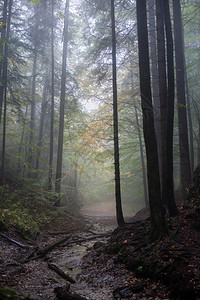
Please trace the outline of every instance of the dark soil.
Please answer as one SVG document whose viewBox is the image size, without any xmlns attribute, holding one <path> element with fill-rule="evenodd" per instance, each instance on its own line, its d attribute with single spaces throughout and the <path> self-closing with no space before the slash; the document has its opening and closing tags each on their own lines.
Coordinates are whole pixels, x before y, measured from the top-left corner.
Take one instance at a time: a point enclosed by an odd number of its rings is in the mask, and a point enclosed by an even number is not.
<svg viewBox="0 0 200 300">
<path fill-rule="evenodd" d="M 150 243 L 148 239 L 148 231 L 150 226 L 149 213 L 146 209 L 141 211 L 131 220 L 132 224 L 127 224 L 122 228 L 115 229 L 110 237 L 94 238 L 95 234 L 103 233 L 108 229 L 112 229 L 116 221 L 111 217 L 90 217 L 85 223 L 82 218 L 68 214 L 51 222 L 33 242 L 24 238 L 12 227 L 3 233 L 28 246 L 24 249 L 0 236 L 0 287 L 10 287 L 24 295 L 13 298 L 7 298 L 0 293 L 0 299 L 36 299 L 52 300 L 57 299 L 53 290 L 65 285 L 66 281 L 54 272 L 48 268 L 47 262 L 56 263 L 67 275 L 71 272 L 76 280 L 76 284 L 71 284 L 70 291 L 91 300 L 128 299 L 188 299 L 200 299 L 200 202 L 199 191 L 192 188 L 188 204 L 179 208 L 179 215 L 175 218 L 167 220 L 167 234 L 154 243 Z M 37 256 L 38 249 L 42 249 L 51 243 L 68 235 L 72 235 L 71 240 L 74 244 L 73 237 L 76 233 L 76 242 L 73 247 L 68 240 L 41 257 Z M 78 258 L 80 250 L 82 254 Z M 75 260 L 70 262 L 71 257 Z M 2 232 L 6 228 L 1 228 Z"/>
</svg>

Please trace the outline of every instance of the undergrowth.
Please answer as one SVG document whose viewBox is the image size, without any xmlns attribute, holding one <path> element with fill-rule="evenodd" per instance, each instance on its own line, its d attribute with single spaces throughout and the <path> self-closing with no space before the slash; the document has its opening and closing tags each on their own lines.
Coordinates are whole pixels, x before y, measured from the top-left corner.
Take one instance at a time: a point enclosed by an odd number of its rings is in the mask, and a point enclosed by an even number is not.
<svg viewBox="0 0 200 300">
<path fill-rule="evenodd" d="M 23 234 L 29 234 L 33 236 L 37 235 L 41 229 L 45 227 L 49 223 L 56 218 L 59 213 L 54 209 L 51 205 L 59 195 L 53 192 L 45 191 L 39 183 L 32 180 L 27 180 L 17 185 L 6 185 L 0 188 L 0 223 L 4 225 L 4 229 L 13 226 L 17 230 Z"/>
</svg>

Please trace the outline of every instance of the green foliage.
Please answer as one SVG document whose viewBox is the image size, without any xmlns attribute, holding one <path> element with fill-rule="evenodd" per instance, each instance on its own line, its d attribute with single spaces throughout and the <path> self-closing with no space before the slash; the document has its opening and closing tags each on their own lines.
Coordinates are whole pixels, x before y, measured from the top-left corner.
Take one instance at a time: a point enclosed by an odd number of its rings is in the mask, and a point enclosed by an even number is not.
<svg viewBox="0 0 200 300">
<path fill-rule="evenodd" d="M 40 2 L 40 0 L 31 0 L 30 3 L 37 4 L 41 3 Z"/>
<path fill-rule="evenodd" d="M 57 195 L 52 192 L 48 192 L 44 191 L 42 186 L 38 182 L 30 181 L 26 181 L 22 186 L 15 189 L 11 191 L 12 187 L 6 186 L 2 192 L 3 197 L 0 206 L 1 210 L 0 215 L 0 220 L 3 224 L 7 224 L 9 226 L 13 225 L 16 229 L 24 234 L 36 235 L 43 227 L 54 219 L 57 214 L 57 212 L 50 209 L 48 206 Z"/>
</svg>

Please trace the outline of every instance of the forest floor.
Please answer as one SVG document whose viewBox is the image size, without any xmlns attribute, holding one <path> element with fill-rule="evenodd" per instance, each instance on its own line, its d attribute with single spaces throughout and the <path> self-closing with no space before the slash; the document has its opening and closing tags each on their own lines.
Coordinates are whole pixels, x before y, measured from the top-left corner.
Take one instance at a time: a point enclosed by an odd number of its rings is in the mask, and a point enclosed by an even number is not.
<svg viewBox="0 0 200 300">
<path fill-rule="evenodd" d="M 96 217 L 91 216 L 89 210 L 86 218 L 77 217 L 66 214 L 65 221 L 58 218 L 51 223 L 36 237 L 34 241 L 26 240 L 17 233 L 15 229 L 11 227 L 3 233 L 28 247 L 23 248 L 0 235 L 0 286 L 12 288 L 19 292 L 15 298 L 8 298 L 0 293 L 0 299 L 41 299 L 48 300 L 61 299 L 81 299 L 100 300 L 123 299 L 200 299 L 200 242 L 199 219 L 200 215 L 199 198 L 195 198 L 187 206 L 179 208 L 179 216 L 168 220 L 168 233 L 158 241 L 153 243 L 148 242 L 147 234 L 150 224 L 148 217 L 148 211 L 142 210 L 133 219 L 128 218 L 126 222 L 133 222 L 120 229 L 116 229 L 116 220 L 111 214 L 107 216 L 100 214 L 98 209 Z M 67 281 L 49 267 L 55 265 L 65 274 L 67 278 L 76 282 L 70 283 L 70 287 L 65 285 Z M 58 241 L 57 247 L 48 250 L 47 245 L 51 245 Z M 73 296 L 76 292 L 79 296 Z M 64 298 L 61 293 L 65 292 Z"/>
</svg>

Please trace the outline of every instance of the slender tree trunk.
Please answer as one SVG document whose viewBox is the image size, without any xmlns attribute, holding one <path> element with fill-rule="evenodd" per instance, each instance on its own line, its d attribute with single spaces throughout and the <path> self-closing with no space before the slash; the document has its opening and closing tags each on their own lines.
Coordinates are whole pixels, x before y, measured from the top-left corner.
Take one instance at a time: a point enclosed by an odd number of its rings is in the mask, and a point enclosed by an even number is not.
<svg viewBox="0 0 200 300">
<path fill-rule="evenodd" d="M 156 9 L 157 31 L 157 42 L 158 60 L 158 64 L 159 86 L 160 107 L 161 117 L 161 173 L 162 182 L 161 186 L 162 194 L 162 199 L 163 207 L 167 208 L 167 201 L 166 178 L 166 170 L 167 166 L 166 155 L 166 148 L 167 126 L 167 93 L 166 72 L 165 49 L 164 26 L 164 16 L 163 9 L 162 0 L 156 0 Z"/>
<path fill-rule="evenodd" d="M 20 143 L 19 152 L 18 164 L 17 169 L 17 174 L 20 174 L 21 170 L 21 158 L 23 145 L 25 130 L 25 128 L 27 121 L 28 105 L 26 105 L 25 117 L 24 118 L 23 123 L 23 127 L 21 135 Z"/>
<path fill-rule="evenodd" d="M 193 100 L 193 104 L 195 111 L 196 116 L 198 124 L 198 135 L 196 136 L 197 146 L 197 165 L 200 165 L 200 110 L 198 105 L 194 99 Z"/>
<path fill-rule="evenodd" d="M 115 188 L 116 206 L 116 210 L 117 220 L 118 226 L 123 226 L 124 224 L 124 220 L 121 201 L 121 195 L 120 176 L 120 172 L 119 153 L 119 149 L 118 128 L 118 115 L 117 94 L 117 80 L 116 59 L 116 45 L 115 24 L 115 11 L 114 0 L 111 0 L 111 12 L 112 34 L 112 68 L 113 96 L 113 114 L 114 136 L 114 154 L 115 176 Z"/>
<path fill-rule="evenodd" d="M 64 118 L 65 98 L 65 93 L 66 87 L 65 89 L 66 79 L 66 69 L 67 55 L 68 35 L 68 31 L 69 11 L 69 0 L 67 0 L 66 3 L 65 10 L 64 29 L 63 36 L 64 34 L 63 46 L 62 65 L 61 86 L 60 107 L 59 129 L 58 144 L 57 158 L 56 179 L 55 189 L 57 193 L 61 193 L 61 182 L 62 164 L 63 146 L 63 142 L 64 122 Z M 59 198 L 56 204 L 58 207 L 60 204 L 60 200 Z"/>
<path fill-rule="evenodd" d="M 134 102 L 135 114 L 136 118 L 136 122 L 138 133 L 139 142 L 140 150 L 140 155 L 142 167 L 143 182 L 144 192 L 144 196 L 146 208 L 150 207 L 149 206 L 148 194 L 147 185 L 147 180 L 145 164 L 144 157 L 143 148 L 141 132 L 140 127 L 138 115 L 136 104 Z"/>
<path fill-rule="evenodd" d="M 49 157 L 49 168 L 48 185 L 48 189 L 51 190 L 52 190 L 52 180 L 53 162 L 53 155 L 54 137 L 54 93 L 54 76 L 55 78 L 54 71 L 54 0 L 52 0 L 52 8 L 51 25 L 52 23 L 51 30 L 51 110 L 50 129 L 50 138 Z"/>
<path fill-rule="evenodd" d="M 5 39 L 6 39 L 7 17 L 7 11 L 8 1 L 6 0 L 4 0 L 3 13 L 3 24 L 6 24 L 6 25 L 1 28 L 1 38 L 2 44 L 0 48 L 1 50 L 0 55 L 1 53 L 2 59 L 0 62 L 0 125 L 1 123 L 2 115 L 4 91 L 5 87 L 5 83 L 4 78 L 5 74 L 3 74 L 4 69 L 4 65 L 5 53 L 4 53 L 5 51 L 6 43 L 4 43 Z"/>
<path fill-rule="evenodd" d="M 157 54 L 156 31 L 155 10 L 155 0 L 147 0 L 148 5 L 149 21 L 149 37 L 150 53 L 151 67 L 152 89 L 152 93 L 154 108 L 154 118 L 155 128 L 157 143 L 158 150 L 159 168 L 160 175 L 162 174 L 161 169 L 162 162 L 161 153 L 161 130 L 160 109 L 159 89 L 158 72 L 158 61 Z M 162 178 L 160 178 L 161 184 L 162 182 Z"/>
<path fill-rule="evenodd" d="M 11 20 L 12 8 L 13 0 L 9 0 L 8 9 L 7 32 L 6 30 L 6 41 L 4 53 L 3 70 L 3 77 L 4 83 L 3 87 L 4 105 L 3 132 L 2 151 L 2 161 L 1 172 L 0 185 L 3 185 L 5 182 L 5 158 L 6 138 L 6 127 L 7 107 L 7 81 L 8 61 L 8 56 L 9 48 L 8 50 L 9 45 L 10 29 Z"/>
<path fill-rule="evenodd" d="M 167 94 L 168 102 L 167 100 L 168 105 L 167 112 L 167 126 L 166 149 L 166 192 L 167 196 L 166 198 L 167 206 L 170 216 L 177 215 L 178 211 L 175 201 L 174 192 L 173 169 L 173 140 L 174 118 L 174 63 L 173 40 L 171 23 L 169 5 L 169 0 L 163 1 L 164 9 L 165 28 L 166 32 L 167 50 L 167 67 L 168 81 Z"/>
<path fill-rule="evenodd" d="M 156 136 L 155 132 L 154 123 L 154 119 L 152 103 L 151 86 L 150 77 L 149 54 L 147 23 L 146 0 L 136 0 L 137 19 L 138 31 L 139 62 L 140 78 L 140 85 L 142 106 L 143 118 L 143 128 L 147 159 L 147 175 L 148 181 L 149 201 L 151 217 L 151 221 L 150 238 L 154 239 L 160 236 L 165 230 L 165 221 L 162 207 L 160 185 L 159 170 L 158 157 Z"/>
<path fill-rule="evenodd" d="M 38 145 L 37 143 L 38 148 L 36 162 L 35 170 L 37 171 L 39 170 L 39 166 L 41 151 L 42 142 L 44 127 L 44 123 L 46 111 L 47 101 L 47 94 L 48 76 L 47 71 L 46 71 L 43 89 L 42 101 L 41 105 L 40 120 L 39 130 L 38 139 Z M 36 176 L 37 178 L 37 175 Z"/>
<path fill-rule="evenodd" d="M 191 174 L 191 178 L 193 177 L 194 169 L 194 147 L 193 130 L 193 125 L 191 111 L 190 95 L 189 90 L 187 74 L 186 64 L 185 55 L 184 56 L 184 64 L 185 76 L 186 94 L 187 111 L 188 119 L 189 132 L 190 144 L 190 158 Z"/>
<path fill-rule="evenodd" d="M 184 198 L 186 195 L 186 188 L 188 188 L 191 182 L 190 160 L 189 155 L 189 151 L 188 134 L 187 125 L 186 102 L 185 94 L 184 61 L 184 54 L 183 43 L 181 15 L 181 11 L 180 0 L 173 0 L 174 29 L 175 47 L 176 69 L 176 75 L 177 97 L 178 118 L 179 132 L 179 140 L 180 156 L 181 174 L 181 178 L 182 194 Z"/>
<path fill-rule="evenodd" d="M 133 97 L 133 103 L 135 112 L 136 122 L 137 129 L 139 141 L 140 153 L 141 162 L 142 168 L 143 186 L 144 192 L 144 196 L 145 204 L 146 208 L 149 208 L 148 189 L 147 188 L 147 179 L 145 163 L 144 154 L 143 148 L 142 137 L 139 120 L 138 116 L 138 112 L 135 99 L 134 100 L 134 95 Z M 133 83 L 133 72 L 131 72 L 131 75 L 132 95 L 133 93 L 134 88 Z"/>
<path fill-rule="evenodd" d="M 35 13 L 35 24 L 33 42 L 33 48 L 34 46 L 33 53 L 33 60 L 32 75 L 31 100 L 31 107 L 30 126 L 29 146 L 28 153 L 29 172 L 28 177 L 32 177 L 32 170 L 34 167 L 34 158 L 33 151 L 34 153 L 35 133 L 35 128 L 36 100 L 36 74 L 37 64 L 38 44 L 38 25 L 39 27 L 38 18 L 38 8 L 36 8 Z"/>
</svg>

